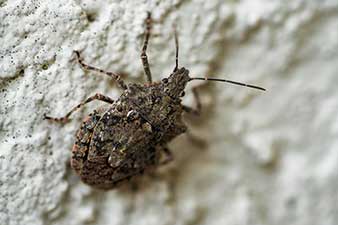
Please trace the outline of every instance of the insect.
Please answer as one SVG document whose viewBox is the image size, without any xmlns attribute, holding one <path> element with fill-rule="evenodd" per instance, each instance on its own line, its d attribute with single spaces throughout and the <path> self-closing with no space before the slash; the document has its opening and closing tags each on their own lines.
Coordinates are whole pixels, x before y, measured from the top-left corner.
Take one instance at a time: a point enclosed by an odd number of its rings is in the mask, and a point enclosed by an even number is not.
<svg viewBox="0 0 338 225">
<path fill-rule="evenodd" d="M 150 13 L 147 14 L 145 36 L 141 56 L 142 63 L 147 80 L 147 84 L 125 83 L 118 74 L 105 71 L 87 64 L 82 59 L 79 52 L 75 51 L 78 62 L 84 69 L 105 74 L 114 80 L 122 91 L 121 96 L 115 101 L 107 96 L 97 93 L 76 106 L 62 118 L 55 118 L 44 115 L 44 119 L 63 123 L 68 122 L 71 114 L 86 104 L 94 100 L 99 100 L 110 104 L 95 110 L 85 118 L 76 136 L 76 141 L 72 149 L 71 165 L 83 182 L 96 188 L 105 189 L 110 189 L 138 174 L 142 174 L 145 170 L 166 164 L 172 160 L 173 156 L 166 144 L 188 129 L 182 120 L 182 112 L 198 114 L 201 108 L 197 92 L 193 91 L 197 104 L 196 109 L 181 104 L 181 99 L 184 95 L 184 90 L 187 83 L 194 80 L 200 80 L 226 82 L 261 90 L 266 90 L 260 87 L 228 80 L 211 78 L 197 78 L 189 76 L 189 70 L 178 67 L 178 55 L 179 49 L 177 33 L 175 28 L 176 64 L 174 70 L 170 75 L 159 82 L 153 82 L 146 52 L 151 31 L 152 22 Z"/>
</svg>

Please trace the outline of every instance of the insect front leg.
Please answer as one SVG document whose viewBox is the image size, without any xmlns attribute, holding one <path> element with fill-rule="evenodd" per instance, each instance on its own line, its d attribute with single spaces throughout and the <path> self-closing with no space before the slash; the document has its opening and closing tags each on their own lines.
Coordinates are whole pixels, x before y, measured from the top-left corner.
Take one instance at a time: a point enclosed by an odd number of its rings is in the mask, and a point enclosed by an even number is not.
<svg viewBox="0 0 338 225">
<path fill-rule="evenodd" d="M 207 144 L 206 140 L 198 136 L 197 136 L 194 134 L 188 129 L 185 134 L 186 134 L 186 136 L 191 143 L 197 147 L 202 148 L 200 149 L 205 149 L 207 145 Z"/>
<path fill-rule="evenodd" d="M 152 77 L 148 60 L 146 52 L 151 32 L 151 25 L 152 23 L 151 16 L 150 12 L 148 12 L 146 21 L 146 25 L 145 36 L 143 45 L 142 49 L 141 58 L 145 74 L 146 74 L 147 80 L 150 84 L 152 81 Z"/>
<path fill-rule="evenodd" d="M 192 89 L 194 99 L 196 106 L 196 108 L 188 107 L 190 106 L 184 106 L 183 104 L 183 110 L 189 114 L 196 116 L 200 116 L 202 108 L 202 106 L 198 92 L 197 87 L 196 87 Z M 187 129 L 186 134 L 189 140 L 195 145 L 199 147 L 204 148 L 206 147 L 206 141 L 203 139 L 194 135 L 189 129 Z"/>
<path fill-rule="evenodd" d="M 196 104 L 196 108 L 192 108 L 188 106 L 184 106 L 183 104 L 183 110 L 188 113 L 196 116 L 199 116 L 201 112 L 202 106 L 198 92 L 196 87 L 192 89 L 194 100 Z"/>
<path fill-rule="evenodd" d="M 88 98 L 87 99 L 76 106 L 63 117 L 61 117 L 57 118 L 48 116 L 44 114 L 44 119 L 51 120 L 51 121 L 65 123 L 69 121 L 69 118 L 72 113 L 79 109 L 86 104 L 94 100 L 99 100 L 108 103 L 112 104 L 114 101 L 114 100 L 107 96 L 105 96 L 99 93 L 96 93 L 96 94 Z"/>
<path fill-rule="evenodd" d="M 88 63 L 83 62 L 82 57 L 81 59 L 79 51 L 74 51 L 74 52 L 76 55 L 78 63 L 85 69 L 91 71 L 89 70 L 105 74 L 109 76 L 114 80 L 116 81 L 118 85 L 121 89 L 126 90 L 127 88 L 126 84 L 124 82 L 121 78 L 121 76 L 115 73 L 103 70 L 93 66 L 86 64 Z"/>
<path fill-rule="evenodd" d="M 160 149 L 165 155 L 164 161 L 163 159 L 160 163 L 159 161 L 159 165 L 165 165 L 174 160 L 174 157 L 171 151 L 168 147 L 164 146 L 160 146 Z"/>
</svg>

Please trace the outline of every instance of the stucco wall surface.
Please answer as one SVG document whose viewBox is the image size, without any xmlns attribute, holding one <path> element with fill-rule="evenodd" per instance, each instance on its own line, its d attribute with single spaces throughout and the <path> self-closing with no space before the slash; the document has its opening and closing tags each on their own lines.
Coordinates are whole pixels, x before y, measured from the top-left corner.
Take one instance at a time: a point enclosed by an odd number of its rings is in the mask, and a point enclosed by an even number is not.
<svg viewBox="0 0 338 225">
<path fill-rule="evenodd" d="M 82 224 L 113 225 L 141 224 L 218 225 L 283 225 L 338 225 L 338 0 L 225 0 L 112 1 L 72 1 L 2 0 L 0 4 L 0 225 L 78 225 Z M 106 192 L 93 189 L 82 183 L 69 166 L 70 152 L 81 119 L 101 103 L 91 103 L 73 116 L 71 122 L 63 126 L 42 120 L 43 113 L 60 116 L 87 97 L 98 92 L 117 98 L 120 92 L 114 83 L 103 75 L 83 71 L 74 59 L 73 50 L 80 50 L 86 62 L 108 70 L 129 74 L 126 82 L 143 82 L 143 72 L 139 55 L 142 44 L 146 11 L 151 11 L 155 22 L 148 53 L 154 79 L 158 80 L 167 76 L 174 67 L 174 55 L 173 24 L 176 23 L 180 42 L 180 65 L 190 69 L 192 75 L 225 78 L 261 85 L 269 90 L 265 93 L 221 83 L 190 82 L 183 103 L 194 106 L 191 90 L 192 86 L 202 84 L 199 88 L 203 106 L 202 117 L 185 117 L 191 134 L 205 142 L 204 147 L 184 134 L 168 145 L 175 155 L 175 161 L 150 176 L 145 176 L 132 185 Z"/>
</svg>

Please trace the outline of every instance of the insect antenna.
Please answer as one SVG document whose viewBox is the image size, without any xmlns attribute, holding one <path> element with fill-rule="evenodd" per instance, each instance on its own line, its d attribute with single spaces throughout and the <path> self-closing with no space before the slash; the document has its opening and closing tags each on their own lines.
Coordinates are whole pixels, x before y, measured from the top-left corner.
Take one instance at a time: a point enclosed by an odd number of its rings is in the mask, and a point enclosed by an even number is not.
<svg viewBox="0 0 338 225">
<path fill-rule="evenodd" d="M 178 64 L 179 48 L 178 35 L 176 27 L 176 24 L 174 24 L 173 27 L 174 32 L 175 48 L 176 49 L 175 53 L 176 51 L 175 56 L 175 67 L 173 71 L 174 72 L 176 72 L 178 69 Z"/>
<path fill-rule="evenodd" d="M 189 81 L 196 80 L 213 81 L 223 82 L 230 83 L 236 85 L 238 85 L 250 88 L 257 89 L 262 91 L 266 91 L 266 89 L 265 88 L 254 85 L 243 83 L 235 81 L 225 79 L 211 78 L 206 78 L 196 77 L 192 77 L 194 78 L 190 78 Z"/>
</svg>

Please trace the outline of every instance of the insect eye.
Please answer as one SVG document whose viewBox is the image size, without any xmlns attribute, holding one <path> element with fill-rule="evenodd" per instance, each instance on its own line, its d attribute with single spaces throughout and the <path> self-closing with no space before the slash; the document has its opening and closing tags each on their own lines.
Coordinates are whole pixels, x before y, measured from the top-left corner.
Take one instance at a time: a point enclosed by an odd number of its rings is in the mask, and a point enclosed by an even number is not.
<svg viewBox="0 0 338 225">
<path fill-rule="evenodd" d="M 168 84 L 168 79 L 167 78 L 163 78 L 162 81 L 162 82 L 166 84 L 167 82 Z"/>
<path fill-rule="evenodd" d="M 186 96 L 185 95 L 185 91 L 183 91 L 180 93 L 180 97 Z"/>
</svg>

